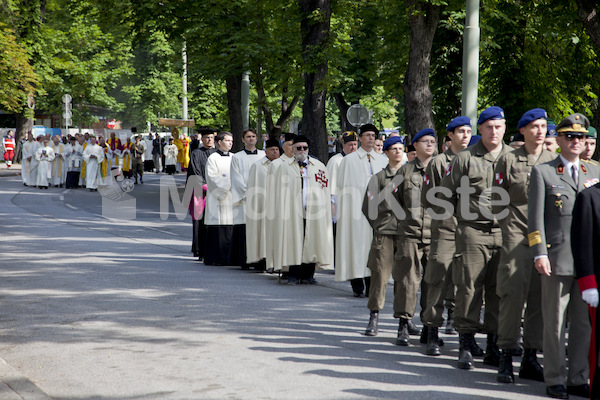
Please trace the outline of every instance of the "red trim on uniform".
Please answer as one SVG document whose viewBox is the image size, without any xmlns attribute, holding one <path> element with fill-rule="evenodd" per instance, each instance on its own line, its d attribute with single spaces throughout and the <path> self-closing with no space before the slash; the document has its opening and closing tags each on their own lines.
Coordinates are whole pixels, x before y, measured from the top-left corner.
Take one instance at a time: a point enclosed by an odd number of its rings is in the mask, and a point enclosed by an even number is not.
<svg viewBox="0 0 600 400">
<path fill-rule="evenodd" d="M 577 279 L 578 284 L 581 292 L 588 289 L 597 288 L 597 283 L 595 277 L 595 275 L 588 275 Z"/>
</svg>

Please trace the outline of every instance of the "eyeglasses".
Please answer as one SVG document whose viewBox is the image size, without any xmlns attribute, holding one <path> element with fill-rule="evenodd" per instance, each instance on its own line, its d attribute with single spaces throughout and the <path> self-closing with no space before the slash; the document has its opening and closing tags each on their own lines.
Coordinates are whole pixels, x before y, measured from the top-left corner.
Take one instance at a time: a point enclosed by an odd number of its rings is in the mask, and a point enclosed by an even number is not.
<svg viewBox="0 0 600 400">
<path fill-rule="evenodd" d="M 436 143 L 436 141 L 434 140 L 419 140 L 416 142 L 421 143 L 427 145 L 435 145 Z"/>
<path fill-rule="evenodd" d="M 304 150 L 304 151 L 308 150 L 308 146 L 298 146 L 294 147 L 299 151 Z"/>
<path fill-rule="evenodd" d="M 585 140 L 585 136 L 577 133 L 564 133 L 566 134 L 560 136 L 564 136 L 567 140 L 575 140 L 573 139 Z"/>
</svg>

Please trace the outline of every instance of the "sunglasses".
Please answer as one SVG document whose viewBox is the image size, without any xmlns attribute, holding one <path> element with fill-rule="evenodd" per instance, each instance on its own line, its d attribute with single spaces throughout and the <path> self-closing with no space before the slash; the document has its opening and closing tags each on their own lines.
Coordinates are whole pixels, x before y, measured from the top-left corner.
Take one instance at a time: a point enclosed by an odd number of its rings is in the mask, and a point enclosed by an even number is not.
<svg viewBox="0 0 600 400">
<path fill-rule="evenodd" d="M 582 140 L 586 139 L 585 138 L 585 136 L 578 133 L 565 133 L 563 136 L 568 140 L 573 140 L 576 138 Z"/>
<path fill-rule="evenodd" d="M 296 148 L 295 146 L 296 150 L 300 151 L 304 150 L 304 151 L 308 150 L 308 146 L 296 146 Z"/>
</svg>

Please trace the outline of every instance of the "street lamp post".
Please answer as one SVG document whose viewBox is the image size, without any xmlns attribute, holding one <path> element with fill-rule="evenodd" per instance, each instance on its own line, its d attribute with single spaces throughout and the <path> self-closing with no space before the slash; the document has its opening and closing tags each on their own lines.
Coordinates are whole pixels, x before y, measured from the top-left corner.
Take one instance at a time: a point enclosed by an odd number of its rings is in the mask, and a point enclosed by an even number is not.
<svg viewBox="0 0 600 400">
<path fill-rule="evenodd" d="M 466 5 L 466 14 L 464 34 L 463 61 L 462 103 L 463 115 L 469 117 L 472 121 L 476 121 L 477 115 L 478 82 L 479 68 L 479 47 L 480 37 L 479 18 L 480 0 L 467 0 Z M 476 128 L 474 125 L 473 129 L 475 134 Z"/>
</svg>

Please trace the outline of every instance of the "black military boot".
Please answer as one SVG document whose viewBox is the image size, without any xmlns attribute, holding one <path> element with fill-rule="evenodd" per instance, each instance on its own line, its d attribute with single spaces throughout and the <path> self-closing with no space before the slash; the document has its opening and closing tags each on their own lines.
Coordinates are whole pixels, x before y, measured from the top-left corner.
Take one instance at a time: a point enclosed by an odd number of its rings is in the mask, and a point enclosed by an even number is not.
<svg viewBox="0 0 600 400">
<path fill-rule="evenodd" d="M 498 371 L 496 378 L 497 382 L 506 383 L 514 383 L 514 378 L 512 360 L 512 349 L 503 349 L 500 356 Z"/>
<path fill-rule="evenodd" d="M 422 330 L 419 329 L 412 321 L 413 320 L 408 320 L 408 331 L 410 335 L 417 336 L 422 334 Z"/>
<path fill-rule="evenodd" d="M 396 344 L 400 346 L 409 346 L 409 337 L 408 324 L 408 320 L 400 317 L 399 322 L 398 335 L 396 340 Z"/>
<path fill-rule="evenodd" d="M 473 357 L 470 350 L 471 341 L 474 341 L 473 334 L 463 333 L 459 333 L 459 345 L 460 343 L 459 352 L 459 356 L 457 366 L 460 369 L 473 369 Z"/>
<path fill-rule="evenodd" d="M 453 326 L 454 323 L 453 318 L 453 309 L 447 309 L 447 316 L 445 332 L 447 334 L 456 334 L 456 331 Z"/>
<path fill-rule="evenodd" d="M 486 353 L 483 360 L 484 364 L 493 366 L 498 367 L 500 360 L 500 353 L 499 349 L 497 345 L 497 338 L 498 338 L 497 334 L 488 333 L 487 338 L 487 342 Z"/>
<path fill-rule="evenodd" d="M 478 345 L 475 339 L 475 334 L 470 334 L 469 339 L 469 343 L 468 345 L 472 356 L 476 357 L 480 357 L 484 355 L 484 352 L 482 348 L 478 346 Z"/>
<path fill-rule="evenodd" d="M 425 323 L 420 333 L 420 340 L 419 340 L 421 344 L 427 344 L 428 342 L 428 336 L 429 328 Z M 409 332 L 410 334 L 410 329 Z"/>
<path fill-rule="evenodd" d="M 378 311 L 376 310 L 372 310 L 370 314 L 370 319 L 367 327 L 365 333 L 366 336 L 376 336 L 378 333 Z"/>
<path fill-rule="evenodd" d="M 538 351 L 535 349 L 529 349 L 525 348 L 521 365 L 519 373 L 519 377 L 523 379 L 528 379 L 537 381 L 544 382 L 543 370 L 537 359 L 536 352 Z"/>
<path fill-rule="evenodd" d="M 428 329 L 427 344 L 426 354 L 433 356 L 439 356 L 441 353 L 439 344 L 438 329 L 437 327 L 433 327 L 429 326 Z"/>
</svg>

